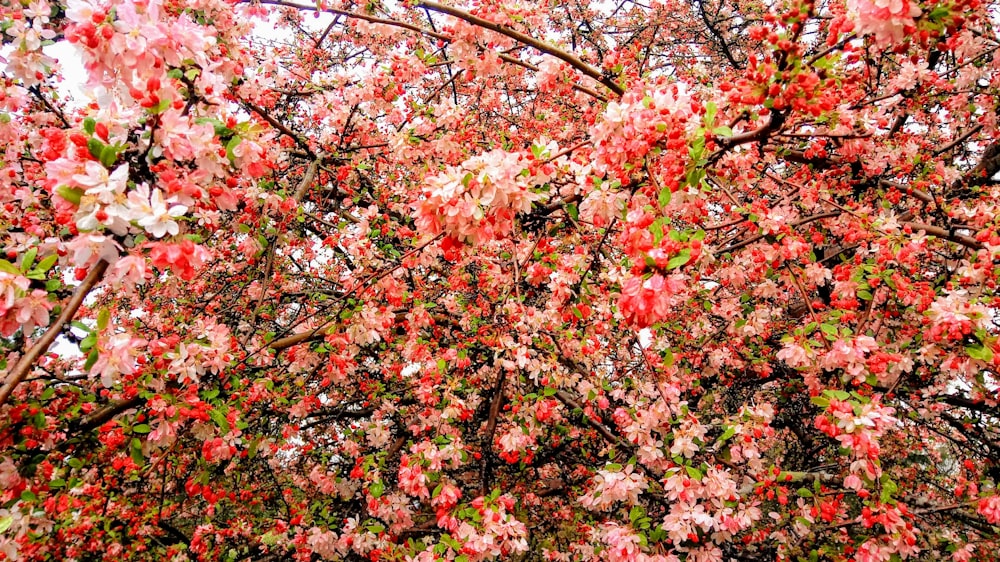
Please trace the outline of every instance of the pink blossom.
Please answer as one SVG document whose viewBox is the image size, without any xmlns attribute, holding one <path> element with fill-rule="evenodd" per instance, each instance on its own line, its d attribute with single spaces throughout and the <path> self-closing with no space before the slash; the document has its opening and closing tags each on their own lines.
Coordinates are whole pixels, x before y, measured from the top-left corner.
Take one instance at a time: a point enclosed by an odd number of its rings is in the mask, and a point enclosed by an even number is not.
<svg viewBox="0 0 1000 562">
<path fill-rule="evenodd" d="M 14 275 L 4 271 L 0 271 L 0 316 L 4 315 L 15 306 L 16 301 L 26 293 L 30 285 L 30 280 L 21 275 Z"/>
<path fill-rule="evenodd" d="M 400 489 L 404 491 L 411 496 L 419 498 L 430 498 L 430 493 L 427 487 L 427 476 L 422 472 L 422 467 L 418 464 L 409 456 L 404 456 L 401 462 L 398 476 Z"/>
<path fill-rule="evenodd" d="M 665 278 L 659 274 L 655 274 L 644 280 L 639 277 L 630 277 L 622 283 L 622 290 L 619 306 L 626 319 L 641 328 L 652 325 L 665 319 L 670 310 L 671 297 L 683 287 L 683 282 L 676 276 Z"/>
<path fill-rule="evenodd" d="M 638 500 L 639 495 L 649 487 L 643 474 L 635 472 L 633 465 L 627 465 L 623 469 L 610 471 L 606 470 L 599 470 L 594 478 L 592 491 L 580 498 L 580 503 L 589 509 L 597 511 L 607 510 L 614 506 L 617 502 L 622 501 L 629 505 L 634 505 Z"/>
<path fill-rule="evenodd" d="M 182 280 L 190 280 L 194 278 L 196 268 L 200 268 L 210 256 L 208 252 L 203 246 L 195 244 L 190 240 L 185 239 L 180 242 L 171 244 L 160 242 L 150 244 L 150 255 L 153 265 L 161 269 L 172 269 Z"/>
<path fill-rule="evenodd" d="M 979 501 L 977 508 L 978 513 L 984 517 L 992 525 L 1000 524 L 1000 496 L 995 495 Z"/>
<path fill-rule="evenodd" d="M 912 0 L 847 0 L 848 13 L 853 20 L 860 34 L 873 34 L 878 42 L 883 45 L 902 41 L 909 30 L 915 26 L 914 18 L 920 16 L 922 12 L 917 3 Z"/>
</svg>

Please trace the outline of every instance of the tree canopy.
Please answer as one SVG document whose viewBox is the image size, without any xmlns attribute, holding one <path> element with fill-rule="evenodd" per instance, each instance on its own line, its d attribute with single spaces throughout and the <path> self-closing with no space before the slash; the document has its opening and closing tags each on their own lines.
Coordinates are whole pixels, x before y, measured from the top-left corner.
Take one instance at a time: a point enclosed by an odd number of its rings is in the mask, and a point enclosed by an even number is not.
<svg viewBox="0 0 1000 562">
<path fill-rule="evenodd" d="M 597 560 L 612 562 L 995 560 L 1000 546 L 1000 353 L 997 282 L 1000 277 L 999 5 L 979 0 L 664 0 L 435 2 L 422 0 L 2 0 L 0 116 L 0 560 L 370 561 Z M 57 61 L 54 47 L 77 53 Z"/>
</svg>

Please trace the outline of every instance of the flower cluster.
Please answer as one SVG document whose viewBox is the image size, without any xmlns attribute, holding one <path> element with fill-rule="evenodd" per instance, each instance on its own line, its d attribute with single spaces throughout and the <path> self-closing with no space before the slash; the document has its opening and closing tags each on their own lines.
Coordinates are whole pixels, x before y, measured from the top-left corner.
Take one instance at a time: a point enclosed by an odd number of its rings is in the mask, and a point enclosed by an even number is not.
<svg viewBox="0 0 1000 562">
<path fill-rule="evenodd" d="M 10 337 L 20 328 L 26 336 L 31 334 L 37 326 L 47 326 L 49 322 L 49 312 L 55 304 L 48 299 L 48 293 L 43 290 L 30 288 L 31 281 L 22 275 L 0 271 L 0 335 Z"/>
<path fill-rule="evenodd" d="M 914 18 L 919 17 L 922 13 L 917 3 L 912 0 L 847 0 L 848 13 L 852 18 L 858 31 L 862 34 L 872 34 L 880 44 L 898 43 L 903 40 L 907 33 L 912 32 L 915 28 Z"/>
<path fill-rule="evenodd" d="M 898 420 L 894 417 L 895 408 L 884 406 L 877 400 L 870 400 L 862 404 L 852 400 L 843 400 L 831 397 L 824 413 L 817 415 L 815 422 L 816 428 L 839 441 L 841 446 L 850 450 L 856 459 L 867 460 L 877 459 L 880 451 L 878 440 L 886 430 L 898 425 Z M 868 463 L 857 466 L 866 471 L 869 477 L 878 476 L 878 470 Z"/>
<path fill-rule="evenodd" d="M 475 244 L 480 241 L 493 239 L 511 232 L 515 214 L 530 212 L 532 203 L 542 197 L 534 190 L 542 184 L 541 179 L 526 172 L 531 164 L 523 154 L 494 150 L 465 161 L 458 167 L 449 166 L 445 171 L 426 180 L 423 199 L 415 204 L 417 224 L 421 231 L 436 234 L 443 231 L 452 237 Z"/>
<path fill-rule="evenodd" d="M 595 171 L 616 178 L 624 184 L 630 176 L 628 166 L 638 164 L 655 147 L 659 145 L 667 151 L 678 155 L 675 163 L 680 163 L 679 171 L 683 170 L 689 135 L 695 125 L 692 98 L 680 85 L 673 84 L 667 87 L 640 88 L 627 92 L 621 100 L 608 103 L 601 120 L 592 127 L 590 132 L 595 150 Z"/>
<path fill-rule="evenodd" d="M 161 269 L 170 269 L 179 275 L 183 280 L 190 280 L 194 278 L 195 270 L 201 267 L 210 257 L 208 250 L 188 239 L 184 239 L 177 243 L 167 243 L 161 242 L 151 244 L 150 257 L 153 265 Z"/>
<path fill-rule="evenodd" d="M 481 520 L 477 526 L 463 520 L 452 533 L 463 545 L 461 551 L 470 562 L 474 562 L 501 557 L 507 557 L 526 552 L 528 548 L 527 536 L 528 532 L 527 527 L 510 513 L 516 503 L 511 496 L 503 495 L 493 502 L 479 496 L 469 504 L 478 512 Z"/>
<path fill-rule="evenodd" d="M 579 500 L 582 505 L 594 511 L 605 511 L 611 508 L 621 501 L 629 505 L 635 505 L 641 493 L 649 487 L 643 474 L 634 471 L 634 465 L 628 465 L 623 468 L 619 467 L 615 470 L 603 469 L 598 471 L 592 482 L 592 489 Z"/>
<path fill-rule="evenodd" d="M 619 306 L 626 320 L 641 328 L 650 326 L 664 319 L 668 313 L 674 296 L 680 292 L 685 286 L 683 275 L 676 274 L 666 277 L 657 273 L 647 278 L 637 277 L 631 277 L 622 282 L 622 295 L 619 302 Z"/>
</svg>

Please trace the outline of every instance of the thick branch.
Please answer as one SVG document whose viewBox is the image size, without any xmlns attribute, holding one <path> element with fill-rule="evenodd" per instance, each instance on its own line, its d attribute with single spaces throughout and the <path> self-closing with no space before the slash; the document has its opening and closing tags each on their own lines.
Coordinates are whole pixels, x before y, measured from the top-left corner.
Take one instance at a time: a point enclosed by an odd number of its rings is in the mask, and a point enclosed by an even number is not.
<svg viewBox="0 0 1000 562">
<path fill-rule="evenodd" d="M 141 395 L 137 395 L 132 398 L 110 403 L 88 416 L 81 419 L 78 423 L 73 426 L 73 433 L 83 433 L 97 428 L 109 421 L 119 414 L 136 407 L 140 406 L 145 400 Z"/>
<path fill-rule="evenodd" d="M 912 222 L 905 222 L 901 225 L 907 226 L 916 231 L 923 231 L 928 235 L 954 242 L 971 249 L 976 250 L 982 249 L 983 245 L 971 236 L 959 234 L 955 232 L 936 226 Z"/>
</svg>

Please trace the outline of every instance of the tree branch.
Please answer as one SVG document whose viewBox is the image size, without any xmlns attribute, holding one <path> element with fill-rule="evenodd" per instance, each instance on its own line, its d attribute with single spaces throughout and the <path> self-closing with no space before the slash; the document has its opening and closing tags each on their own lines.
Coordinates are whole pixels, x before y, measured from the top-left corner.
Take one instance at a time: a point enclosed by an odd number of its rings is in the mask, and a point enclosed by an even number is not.
<svg viewBox="0 0 1000 562">
<path fill-rule="evenodd" d="M 0 406 L 6 403 L 16 386 L 26 378 L 35 362 L 46 352 L 67 323 L 71 321 L 87 296 L 102 278 L 109 265 L 107 261 L 101 260 L 92 267 L 83 281 L 76 289 L 57 319 L 51 324 L 42 337 L 33 344 L 8 374 L 6 382 L 0 389 Z"/>
<path fill-rule="evenodd" d="M 597 69 L 570 53 L 512 29 L 500 25 L 472 14 L 464 10 L 428 1 L 419 1 L 414 5 L 458 18 L 478 26 L 504 35 L 534 48 L 543 53 L 549 54 L 566 62 L 579 71 L 601 83 L 620 96 L 626 91 L 609 77 L 604 75 Z"/>
</svg>

